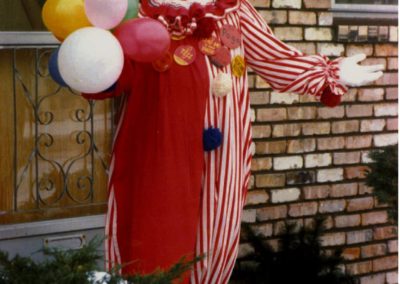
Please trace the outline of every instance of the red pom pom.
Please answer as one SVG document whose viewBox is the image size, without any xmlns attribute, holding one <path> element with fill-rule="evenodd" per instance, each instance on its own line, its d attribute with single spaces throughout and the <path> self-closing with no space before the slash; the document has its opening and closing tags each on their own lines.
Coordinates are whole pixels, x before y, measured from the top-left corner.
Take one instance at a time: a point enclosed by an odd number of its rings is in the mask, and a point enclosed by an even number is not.
<svg viewBox="0 0 400 284">
<path fill-rule="evenodd" d="M 199 38 L 209 38 L 213 32 L 216 28 L 216 24 L 214 19 L 210 18 L 203 18 L 197 21 L 197 27 L 193 34 L 194 37 Z"/>
<path fill-rule="evenodd" d="M 341 100 L 341 95 L 336 95 L 332 93 L 329 86 L 327 87 L 326 87 L 322 93 L 320 100 L 323 104 L 329 107 L 334 107 L 340 104 Z"/>
</svg>

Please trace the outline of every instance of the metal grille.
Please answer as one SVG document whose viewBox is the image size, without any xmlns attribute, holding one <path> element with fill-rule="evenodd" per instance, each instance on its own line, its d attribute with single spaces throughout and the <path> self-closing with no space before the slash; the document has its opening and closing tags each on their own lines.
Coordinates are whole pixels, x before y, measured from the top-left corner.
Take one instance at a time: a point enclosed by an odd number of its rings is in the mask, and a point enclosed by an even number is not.
<svg viewBox="0 0 400 284">
<path fill-rule="evenodd" d="M 56 208 L 62 210 L 78 206 L 89 206 L 93 204 L 104 204 L 106 199 L 106 180 L 109 156 L 114 128 L 112 121 L 114 114 L 113 102 L 100 102 L 100 110 L 95 101 L 86 101 L 77 93 L 70 89 L 59 86 L 51 80 L 47 67 L 50 54 L 58 44 L 45 44 L 16 43 L 4 44 L 0 52 L 9 52 L 12 57 L 12 83 L 12 93 L 4 95 L 12 95 L 12 105 L 2 106 L 12 108 L 12 121 L 7 135 L 12 135 L 12 168 L 12 207 L 5 211 L 1 208 L 2 213 L 42 211 L 48 208 Z M 102 146 L 98 145 L 96 139 L 100 134 Z M 106 125 L 109 129 L 103 130 L 102 125 Z M 47 88 L 47 84 L 52 84 L 53 88 Z M 101 175 L 101 181 L 95 180 Z M 99 126 L 95 121 L 102 121 Z"/>
</svg>

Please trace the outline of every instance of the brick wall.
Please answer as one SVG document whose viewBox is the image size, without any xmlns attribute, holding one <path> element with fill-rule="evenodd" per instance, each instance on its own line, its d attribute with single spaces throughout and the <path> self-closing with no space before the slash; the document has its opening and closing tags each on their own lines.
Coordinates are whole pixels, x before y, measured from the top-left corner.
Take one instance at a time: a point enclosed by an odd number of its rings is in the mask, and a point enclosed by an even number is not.
<svg viewBox="0 0 400 284">
<path fill-rule="evenodd" d="M 384 76 L 372 85 L 350 89 L 338 107 L 332 108 L 325 107 L 312 96 L 301 96 L 296 94 L 275 92 L 259 77 L 252 73 L 249 77 L 253 118 L 253 142 L 255 155 L 252 164 L 252 180 L 242 222 L 250 222 L 270 244 L 276 245 L 276 237 L 284 220 L 291 220 L 301 225 L 308 225 L 316 214 L 328 216 L 328 226 L 323 238 L 323 244 L 327 250 L 338 246 L 343 247 L 346 260 L 343 268 L 359 278 L 361 284 L 397 283 L 397 228 L 389 224 L 384 204 L 378 204 L 371 191 L 364 183 L 363 170 L 368 164 L 367 154 L 371 149 L 397 143 L 397 26 L 389 27 L 390 35 L 386 42 L 373 43 L 369 42 L 336 42 L 338 27 L 332 26 L 332 14 L 328 12 L 331 0 L 252 0 L 253 4 L 268 22 L 278 37 L 308 54 L 323 53 L 332 59 L 338 56 L 349 56 L 360 52 L 367 53 L 367 59 L 361 64 L 385 64 Z M 239 258 L 253 250 L 247 243 L 241 243 Z"/>
</svg>

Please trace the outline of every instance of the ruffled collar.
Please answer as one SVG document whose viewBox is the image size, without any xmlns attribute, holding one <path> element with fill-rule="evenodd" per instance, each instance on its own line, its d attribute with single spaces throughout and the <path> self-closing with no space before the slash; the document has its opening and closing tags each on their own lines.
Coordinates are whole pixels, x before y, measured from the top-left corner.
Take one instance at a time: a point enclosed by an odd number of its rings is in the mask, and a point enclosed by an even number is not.
<svg viewBox="0 0 400 284">
<path fill-rule="evenodd" d="M 204 26 L 205 19 L 212 20 L 216 20 L 224 18 L 226 14 L 238 9 L 241 0 L 141 0 L 140 13 L 141 15 L 157 19 L 166 26 L 171 35 L 175 37 L 179 37 L 193 34 L 196 29 L 200 26 Z M 209 20 L 206 26 L 209 27 Z"/>
<path fill-rule="evenodd" d="M 235 10 L 239 7 L 240 0 L 141 0 L 141 9 L 144 14 L 150 17 L 156 18 L 160 15 L 167 17 L 174 17 L 180 16 L 183 18 L 187 17 L 188 19 L 194 18 L 199 19 L 205 17 L 217 19 L 223 18 L 228 13 Z"/>
</svg>

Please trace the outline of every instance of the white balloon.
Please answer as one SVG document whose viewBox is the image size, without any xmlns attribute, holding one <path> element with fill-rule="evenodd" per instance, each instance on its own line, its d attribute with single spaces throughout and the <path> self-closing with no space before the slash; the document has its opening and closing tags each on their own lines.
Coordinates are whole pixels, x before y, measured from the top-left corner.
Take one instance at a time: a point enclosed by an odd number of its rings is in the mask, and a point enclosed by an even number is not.
<svg viewBox="0 0 400 284">
<path fill-rule="evenodd" d="M 78 30 L 69 35 L 62 44 L 59 51 L 58 62 L 60 73 L 67 85 L 80 92 L 87 93 L 97 93 L 105 90 L 114 84 L 120 76 L 123 66 L 124 58 L 122 49 L 117 39 L 108 31 L 94 27 L 86 27 Z"/>
</svg>

